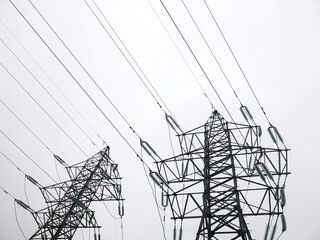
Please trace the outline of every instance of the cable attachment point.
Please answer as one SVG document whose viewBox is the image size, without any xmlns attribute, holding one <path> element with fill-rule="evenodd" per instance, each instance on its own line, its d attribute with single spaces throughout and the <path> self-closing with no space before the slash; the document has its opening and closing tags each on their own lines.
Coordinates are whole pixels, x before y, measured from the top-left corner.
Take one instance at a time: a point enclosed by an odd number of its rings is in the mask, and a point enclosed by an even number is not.
<svg viewBox="0 0 320 240">
<path fill-rule="evenodd" d="M 37 186 L 39 186 L 39 184 L 35 179 L 28 175 L 25 175 L 28 180 L 32 183 Z"/>
<path fill-rule="evenodd" d="M 166 113 L 165 115 L 166 119 L 166 120 L 171 127 L 172 129 L 176 131 L 176 127 L 177 128 L 182 132 L 182 130 L 179 125 L 172 116 L 171 116 Z"/>
<path fill-rule="evenodd" d="M 124 215 L 124 206 L 123 202 L 120 202 L 119 200 L 118 205 L 118 213 L 120 217 L 123 217 Z"/>
<path fill-rule="evenodd" d="M 275 144 L 278 144 L 278 140 L 284 144 L 283 141 L 283 139 L 279 132 L 277 128 L 271 125 L 270 126 L 268 129 L 269 134 L 272 140 Z"/>
<path fill-rule="evenodd" d="M 16 203 L 18 204 L 23 208 L 27 210 L 30 210 L 30 207 L 22 201 L 20 200 L 15 199 Z"/>
<path fill-rule="evenodd" d="M 61 164 L 65 166 L 66 164 L 64 160 L 57 155 L 54 154 L 54 158 Z"/>
<path fill-rule="evenodd" d="M 165 180 L 163 176 L 157 172 L 150 171 L 149 175 L 152 180 L 153 180 L 155 184 L 162 188 L 164 184 L 167 187 L 169 187 L 169 183 Z"/>
<path fill-rule="evenodd" d="M 248 123 L 249 120 L 253 121 L 253 119 L 252 115 L 246 106 L 242 105 L 240 108 L 240 110 L 243 116 Z"/>
<path fill-rule="evenodd" d="M 141 139 L 140 140 L 140 144 L 143 149 L 152 157 L 154 155 L 158 156 L 155 150 L 152 148 L 148 142 L 144 141 Z"/>
</svg>

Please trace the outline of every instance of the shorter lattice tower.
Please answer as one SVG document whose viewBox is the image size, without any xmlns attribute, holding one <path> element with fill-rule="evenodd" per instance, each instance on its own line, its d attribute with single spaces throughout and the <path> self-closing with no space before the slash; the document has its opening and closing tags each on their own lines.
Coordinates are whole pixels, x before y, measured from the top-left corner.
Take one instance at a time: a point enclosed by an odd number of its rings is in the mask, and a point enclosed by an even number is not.
<svg viewBox="0 0 320 240">
<path fill-rule="evenodd" d="M 65 162 L 55 154 L 55 158 L 62 164 L 65 165 L 71 180 L 48 186 L 40 189 L 44 197 L 48 207 L 39 211 L 31 211 L 39 227 L 37 231 L 30 237 L 30 240 L 41 239 L 41 240 L 72 239 L 77 229 L 82 228 L 88 228 L 101 229 L 95 217 L 95 213 L 89 207 L 91 202 L 96 201 L 119 201 L 119 214 L 123 216 L 123 200 L 121 192 L 121 178 L 118 171 L 118 165 L 111 160 L 109 153 L 109 146 L 87 160 L 72 166 L 67 166 Z M 95 237 L 100 238 L 99 232 Z"/>
</svg>

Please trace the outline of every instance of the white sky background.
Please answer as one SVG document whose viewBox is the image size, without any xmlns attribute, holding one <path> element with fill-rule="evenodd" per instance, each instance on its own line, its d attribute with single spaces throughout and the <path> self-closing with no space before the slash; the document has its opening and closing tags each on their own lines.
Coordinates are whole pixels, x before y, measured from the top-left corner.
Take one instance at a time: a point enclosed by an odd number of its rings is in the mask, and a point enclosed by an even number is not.
<svg viewBox="0 0 320 240">
<path fill-rule="evenodd" d="M 289 157 L 291 175 L 287 183 L 287 204 L 285 211 L 289 230 L 280 239 L 298 239 L 315 240 L 320 238 L 319 202 L 320 198 L 318 174 L 320 165 L 316 153 L 318 143 L 320 114 L 317 105 L 320 101 L 319 91 L 320 61 L 320 1 L 214 1 L 208 0 L 209 4 L 222 29 L 272 123 L 277 126 L 291 151 Z M 169 141 L 167 125 L 162 112 L 118 50 L 90 12 L 83 1 L 37 1 L 33 2 L 52 26 L 105 91 L 140 136 L 151 144 L 163 158 L 171 157 L 172 153 Z M 113 1 L 96 1 L 184 130 L 188 130 L 203 124 L 210 115 L 210 107 L 199 87 L 163 29 L 147 0 Z M 0 0 L 0 18 L 11 30 L 67 96 L 111 147 L 111 156 L 118 164 L 123 180 L 123 194 L 126 199 L 125 205 L 124 232 L 125 239 L 163 239 L 160 223 L 150 189 L 139 160 L 74 82 L 8 1 Z M 0 98 L 57 154 L 70 164 L 87 159 L 32 101 L 4 70 L 0 68 Z M 266 132 L 267 124 L 258 106 L 202 1 L 185 0 L 243 103 L 249 107 L 256 121 L 264 130 L 263 143 L 270 144 L 270 139 Z M 139 141 L 49 29 L 27 1 L 16 0 L 14 2 L 49 45 L 86 89 L 139 153 Z M 245 123 L 239 111 L 239 104 L 186 13 L 180 1 L 164 1 L 232 114 L 236 122 Z M 54 118 L 90 157 L 98 151 L 37 84 L 0 41 L 0 60 L 10 71 Z M 46 149 L 0 104 L 0 128 L 51 175 L 57 178 L 52 154 Z M 99 146 L 103 147 L 98 138 L 40 70 L 6 29 L 0 23 L 0 37 L 19 57 L 50 92 Z M 158 1 L 150 0 L 217 109 L 229 120 L 229 118 Z M 23 240 L 15 220 L 13 200 L 1 191 L 0 196 L 0 239 Z M 26 201 L 24 193 L 24 176 L 1 155 L 0 185 L 17 198 Z M 6 139 L 0 134 L 0 150 L 18 165 L 23 170 L 44 185 L 52 184 L 51 180 L 38 169 Z M 114 220 L 99 202 L 92 207 L 97 213 L 97 219 L 102 228 L 102 239 L 120 239 L 119 222 Z M 17 206 L 19 222 L 26 235 L 30 236 L 37 228 L 30 214 Z M 27 191 L 31 207 L 37 210 L 44 206 L 41 194 L 33 185 L 27 182 Z M 166 227 L 168 239 L 172 239 L 173 222 L 169 218 L 171 211 L 167 211 Z M 192 232 L 185 229 L 184 240 L 194 239 Z M 66 180 L 66 172 L 58 165 L 60 176 Z M 108 203 L 110 211 L 116 211 L 117 204 Z M 265 225 L 261 227 L 260 236 L 254 236 L 257 240 L 262 238 Z M 146 157 L 146 162 L 152 167 L 152 161 Z"/>
</svg>

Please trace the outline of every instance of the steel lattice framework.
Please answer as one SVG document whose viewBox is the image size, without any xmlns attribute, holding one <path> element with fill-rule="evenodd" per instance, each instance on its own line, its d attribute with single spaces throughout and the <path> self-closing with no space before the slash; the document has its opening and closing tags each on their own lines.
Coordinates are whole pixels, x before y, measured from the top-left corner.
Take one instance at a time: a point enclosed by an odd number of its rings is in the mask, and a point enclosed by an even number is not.
<svg viewBox="0 0 320 240">
<path fill-rule="evenodd" d="M 48 186 L 40 189 L 48 206 L 49 207 L 32 213 L 39 227 L 30 239 L 50 239 L 54 240 L 59 239 L 72 239 L 75 233 L 78 228 L 100 228 L 97 222 L 93 211 L 88 208 L 92 201 L 118 201 L 123 204 L 123 199 L 121 193 L 120 175 L 117 168 L 117 164 L 113 162 L 109 156 L 109 147 L 107 147 L 87 160 L 72 166 L 66 166 L 70 179 L 71 180 Z"/>
<path fill-rule="evenodd" d="M 172 219 L 198 219 L 199 224 L 195 239 L 238 239 L 249 240 L 253 239 L 246 220 L 251 216 L 268 216 L 268 227 L 271 218 L 275 217 L 277 222 L 279 216 L 283 216 L 283 208 L 285 204 L 285 196 L 283 190 L 286 177 L 289 173 L 287 159 L 288 149 L 272 148 L 264 148 L 260 146 L 261 127 L 228 122 L 215 110 L 206 123 L 202 126 L 178 136 L 181 148 L 181 154 L 168 159 L 157 162 L 158 172 L 163 179 L 161 185 L 163 190 L 162 205 L 170 204 L 172 212 Z M 275 227 L 271 235 L 275 234 Z"/>
</svg>

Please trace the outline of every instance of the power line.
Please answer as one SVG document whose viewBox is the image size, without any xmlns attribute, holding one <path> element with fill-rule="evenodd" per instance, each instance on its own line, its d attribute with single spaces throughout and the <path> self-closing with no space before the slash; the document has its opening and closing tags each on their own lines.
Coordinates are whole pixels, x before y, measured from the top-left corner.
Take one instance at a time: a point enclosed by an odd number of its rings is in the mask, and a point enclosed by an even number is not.
<svg viewBox="0 0 320 240">
<path fill-rule="evenodd" d="M 23 170 L 22 171 L 20 167 L 19 167 L 9 158 L 2 152 L 0 150 L 0 154 L 6 159 L 14 166 L 15 166 L 18 171 L 21 172 L 25 175 L 27 175 Z"/>
<path fill-rule="evenodd" d="M 14 201 L 14 205 L 15 219 L 18 226 L 22 234 L 26 240 L 27 240 L 27 239 L 19 223 L 17 216 L 16 207 L 16 203 L 20 204 L 24 204 L 20 206 L 24 206 L 23 207 L 27 210 L 31 212 L 33 212 L 33 211 L 29 206 L 25 204 L 21 201 L 17 199 L 10 193 L 1 186 L 0 187 L 6 195 L 10 196 Z"/>
<path fill-rule="evenodd" d="M 198 79 L 195 75 L 195 74 L 192 70 L 186 59 L 183 55 L 179 48 L 178 47 L 176 43 L 173 39 L 171 35 L 166 27 L 158 14 L 149 0 L 147 0 L 153 11 L 157 17 L 157 18 L 161 24 L 161 25 L 164 29 L 168 36 L 178 52 L 180 56 L 183 60 L 187 67 L 191 73 L 194 79 L 197 81 L 198 85 L 201 89 L 204 95 L 210 104 L 212 108 L 213 106 L 213 104 L 209 98 L 203 87 Z"/>
<path fill-rule="evenodd" d="M 63 63 L 49 46 L 40 35 L 34 28 L 21 12 L 15 5 L 11 0 L 9 0 L 10 2 L 18 12 L 32 29 L 40 39 L 46 46 L 54 56 L 68 73 L 77 84 L 87 96 L 96 107 L 103 115 L 106 119 L 112 126 L 126 143 L 132 150 L 141 161 L 151 170 L 143 160 L 141 157 L 133 147 L 123 135 L 119 130 L 112 122 L 98 105 L 90 95 L 83 87 L 79 82 L 73 75 L 70 71 Z M 141 142 L 143 142 L 142 140 L 136 132 L 132 129 L 134 132 L 139 138 Z"/>
<path fill-rule="evenodd" d="M 35 134 L 21 119 L 21 118 L 18 117 L 8 106 L 9 105 L 6 105 L 0 98 L 0 101 L 7 109 L 8 110 L 12 113 L 11 114 L 15 116 L 18 121 L 19 119 L 19 121 L 24 127 L 28 129 L 28 130 L 42 145 L 49 151 L 53 154 L 54 154 L 52 150 Z"/>
<path fill-rule="evenodd" d="M 86 73 L 89 77 L 103 94 L 111 104 L 133 132 L 139 139 L 141 143 L 143 142 L 141 137 L 139 135 L 131 126 L 131 125 L 125 118 L 117 108 L 107 96 L 89 73 L 76 57 L 70 49 L 64 42 L 62 39 L 52 27 L 32 2 L 29 0 L 30 3 L 43 20 L 45 21 L 48 26 L 73 57 Z M 109 36 L 122 54 L 136 73 L 142 82 L 145 84 L 140 76 L 136 70 L 133 66 L 120 48 L 100 20 L 89 5 L 88 4 L 86 0 L 85 2 L 86 4 L 98 21 L 105 31 Z M 148 81 L 151 86 L 153 87 L 147 77 L 134 59 L 132 55 L 123 42 L 103 13 L 97 4 L 94 2 L 96 6 L 104 17 L 107 22 L 124 47 L 136 64 L 145 77 Z M 85 90 L 75 78 L 71 75 L 76 82 L 85 93 L 86 93 L 88 97 L 92 100 L 92 99 Z M 115 128 L 114 124 L 107 118 L 108 120 L 120 135 L 122 136 L 122 135 L 119 130 Z M 54 53 L 51 48 L 50 49 L 42 38 L 41 39 L 55 56 L 57 59 L 57 57 Z M 155 100 L 157 100 L 152 93 L 149 88 L 145 85 Z M 138 155 L 136 151 L 134 151 L 139 158 L 143 161 L 142 159 L 143 158 Z M 159 107 L 163 110 L 167 118 L 167 114 L 161 106 Z M 173 115 L 172 114 L 168 108 L 167 108 L 171 115 Z M 153 155 L 148 154 L 153 158 L 154 159 Z M 38 37 L 40 35 L 35 31 L 37 33 Z M 158 95 L 160 98 L 162 100 L 160 96 Z M 161 158 L 157 155 L 157 157 Z M 34 29 L 33 26 L 32 29 Z M 69 74 L 71 74 L 70 71 Z M 30 23 L 29 24 L 31 27 Z M 154 88 L 153 89 L 156 91 Z M 180 128 L 179 129 L 182 131 Z"/>
<path fill-rule="evenodd" d="M 19 122 L 26 128 L 27 128 L 30 133 L 43 145 L 46 149 L 54 155 L 55 155 L 53 151 L 36 135 L 17 115 L 0 99 L 0 101 L 7 109 L 8 110 L 10 111 L 12 115 L 14 115 Z M 59 179 L 60 181 L 60 177 L 57 166 L 56 161 L 54 161 L 55 166 L 56 170 Z"/>
<path fill-rule="evenodd" d="M 117 132 L 121 137 L 127 144 L 136 154 L 139 159 L 142 160 L 138 153 L 137 153 L 128 141 L 117 128 L 111 121 L 89 94 L 83 87 L 79 82 L 73 75 L 70 71 L 64 64 L 60 59 L 49 46 L 35 29 L 21 12 L 11 0 L 9 0 L 12 5 L 17 11 L 20 15 L 26 22 L 29 26 L 40 39 L 61 65 L 68 73 L 77 84 L 87 96 L 96 107 L 111 125 Z"/>
<path fill-rule="evenodd" d="M 159 103 L 157 99 L 145 83 L 140 75 L 129 60 L 127 56 L 124 53 L 111 35 L 107 30 L 106 28 L 96 14 L 90 6 L 86 0 L 84 0 L 85 3 L 89 9 L 95 17 L 96 19 L 104 30 L 108 35 L 112 41 L 116 46 L 117 48 L 126 60 L 127 62 L 136 74 L 143 84 L 148 90 L 149 92 L 152 96 L 156 102 L 157 104 L 160 108 L 165 114 L 165 110 L 162 107 L 160 103 Z"/>
<path fill-rule="evenodd" d="M 161 3 L 167 14 L 174 25 L 185 43 L 192 55 L 196 61 L 201 70 L 212 88 L 216 94 L 223 106 L 227 112 L 232 121 L 235 122 L 232 116 L 222 99 L 213 85 L 209 77 L 202 66 L 198 59 L 193 51 L 177 25 L 170 13 L 165 5 L 162 0 L 160 0 Z"/>
<path fill-rule="evenodd" d="M 219 99 L 223 106 L 227 112 L 233 123 L 234 122 L 235 124 L 235 121 L 232 116 L 228 109 L 224 103 L 222 99 L 213 85 L 210 79 L 206 73 L 204 69 L 194 53 L 187 41 L 180 30 L 170 13 L 166 7 L 162 0 L 160 0 L 161 3 L 166 12 L 174 25 L 191 53 L 202 71 L 209 83 Z M 240 100 L 234 90 L 231 84 L 227 78 L 226 78 L 228 81 L 235 94 L 239 101 L 241 105 L 242 106 L 243 106 Z M 190 13 L 189 14 L 190 16 L 193 20 L 201 34 L 203 36 L 201 32 Z M 238 130 L 243 139 L 245 139 L 245 138 L 239 128 L 237 127 Z M 212 53 L 215 59 L 216 59 L 213 53 L 212 51 Z M 187 8 L 188 12 L 190 11 Z M 213 109 L 215 108 L 212 105 Z M 207 43 L 205 39 L 204 39 L 206 43 Z M 208 44 L 207 46 L 210 48 Z M 222 68 L 221 69 L 223 72 Z"/>
<path fill-rule="evenodd" d="M 162 0 L 160 0 L 161 3 L 167 14 L 182 38 L 192 55 L 196 61 L 198 65 L 202 71 L 207 80 L 216 94 L 223 106 L 227 112 L 233 123 L 234 122 L 235 124 L 235 121 L 232 116 L 228 109 L 224 103 L 222 99 L 213 85 L 209 77 L 206 73 L 204 69 L 191 48 L 186 39 L 183 35 L 173 18 L 165 5 Z M 238 127 L 237 128 L 238 130 L 243 139 L 245 139 L 242 133 Z M 211 107 L 214 109 L 214 106 Z M 241 107 L 242 105 L 240 101 Z M 233 87 L 232 88 L 233 90 Z"/>
<path fill-rule="evenodd" d="M 27 154 L 10 138 L 1 130 L 0 129 L 0 133 L 8 140 L 18 149 L 32 162 L 44 173 L 52 180 L 56 183 L 57 183 L 44 169 L 40 166 Z"/>
<path fill-rule="evenodd" d="M 189 9 L 186 5 L 184 1 L 185 0 L 181 0 L 182 3 L 188 13 L 188 14 L 192 20 L 197 29 L 206 45 L 209 50 L 211 54 L 218 66 L 228 83 L 232 90 L 235 96 L 239 102 L 242 107 L 243 105 L 235 90 L 226 74 L 218 60 L 209 44 L 208 43 L 199 27 L 191 13 Z"/>
<path fill-rule="evenodd" d="M 98 17 L 86 0 L 84 0 L 87 6 L 95 17 L 101 26 L 108 35 L 117 48 L 121 53 L 131 67 L 134 71 L 140 80 L 154 99 L 159 107 L 165 114 L 165 115 L 167 119 L 168 115 L 161 105 L 158 100 L 147 85 L 129 60 L 127 56 L 124 53 L 111 35 Z M 138 68 L 146 79 L 151 87 L 164 105 L 169 113 L 173 119 L 174 117 L 170 110 L 166 105 L 148 78 L 142 70 L 139 65 L 134 58 L 117 33 L 114 29 L 101 10 L 98 5 L 94 2 L 99 11 L 103 16 L 106 21 L 123 46 L 126 50 L 137 66 Z M 179 126 L 179 129 L 183 132 L 181 128 Z"/>
<path fill-rule="evenodd" d="M 2 24 L 13 37 L 24 50 L 35 64 L 37 65 L 42 72 L 47 78 L 55 87 L 61 94 L 64 98 L 79 115 L 86 123 L 90 128 L 98 137 L 104 144 L 105 142 L 98 133 L 92 126 L 88 121 L 78 109 L 63 92 L 56 83 L 52 79 L 48 74 L 41 66 L 31 54 L 23 45 L 15 35 L 4 22 L 0 19 L 0 21 Z"/>
<path fill-rule="evenodd" d="M 248 85 L 255 98 L 261 109 L 264 115 L 270 126 L 272 126 L 272 125 L 269 120 L 263 108 L 254 91 L 248 79 L 234 53 L 230 45 L 222 31 L 220 27 L 206 1 L 207 0 L 203 0 L 211 16 L 217 27 L 225 42 L 233 57 L 242 74 Z"/>
<path fill-rule="evenodd" d="M 11 0 L 9 0 L 9 1 L 16 10 L 29 26 L 44 44 L 62 66 L 68 73 L 77 84 L 91 101 L 106 119 L 121 137 L 126 143 L 129 147 L 136 155 L 142 162 L 145 165 L 151 170 L 143 160 L 141 157 L 129 142 L 107 116 L 99 106 L 90 95 L 83 87 L 70 71 L 64 64 L 60 59 L 49 46 L 35 29 L 26 18 L 22 13 Z"/>
<path fill-rule="evenodd" d="M 88 157 L 88 156 L 80 147 L 67 133 L 53 118 L 39 103 L 22 85 L 20 83 L 11 73 L 1 62 L 0 64 L 5 70 L 12 78 L 27 94 L 37 105 L 56 125 L 75 145 L 84 155 Z"/>
<path fill-rule="evenodd" d="M 53 96 L 38 79 L 27 67 L 12 50 L 1 38 L 0 40 L 5 46 L 13 55 L 28 72 L 36 81 L 41 87 L 50 97 L 59 107 L 69 118 L 78 128 L 87 138 L 95 147 L 99 150 L 99 149 L 93 141 L 88 135 L 79 125 L 72 117 L 64 108 Z"/>
<path fill-rule="evenodd" d="M 206 1 L 207 0 L 204 0 L 204 2 L 211 16 L 224 40 L 230 51 L 243 76 L 256 100 L 260 108 L 268 123 L 270 127 L 269 126 L 268 130 L 272 138 L 275 138 L 273 137 L 271 133 L 271 129 L 275 130 L 276 135 L 277 135 L 285 148 L 287 148 L 283 140 L 278 131 L 271 123 L 262 105 L 258 99 L 255 92 L 252 87 L 247 77 L 242 68 L 233 51 L 230 46 L 230 45 L 222 31 L 222 30 L 220 27 Z M 279 147 L 277 142 L 273 139 L 273 140 L 277 146 L 278 147 Z"/>
<path fill-rule="evenodd" d="M 25 239 L 27 240 L 27 238 L 24 233 L 19 223 L 17 215 L 16 206 L 16 199 L 14 202 L 14 209 L 16 222 L 18 226 L 18 227 L 20 230 L 20 231 Z"/>
<path fill-rule="evenodd" d="M 29 0 L 30 3 L 35 10 L 47 25 L 59 40 L 80 66 L 91 80 L 95 85 L 108 101 L 121 117 L 127 124 L 129 127 L 133 132 L 133 133 L 137 134 L 135 131 L 126 119 L 121 113 L 115 105 L 102 89 L 97 83 L 92 76 L 86 69 L 83 65 L 74 54 L 57 33 L 44 17 L 32 2 Z"/>
<path fill-rule="evenodd" d="M 100 91 L 113 107 L 137 137 L 139 138 L 140 142 L 142 142 L 142 139 L 123 115 L 111 100 L 97 83 L 91 75 L 81 63 L 70 49 L 65 43 L 62 39 L 49 23 L 33 3 L 29 0 L 30 3 L 35 10 L 55 35 L 77 62 Z M 162 99 L 153 87 L 151 83 L 138 64 L 135 60 L 130 52 L 120 38 L 101 10 L 98 5 L 94 2 L 96 6 L 114 32 L 121 43 L 134 61 L 137 66 L 152 87 L 153 89 L 157 94 L 161 101 L 165 104 Z M 113 41 L 116 45 L 120 51 L 130 64 L 133 69 L 138 74 L 124 54 L 104 26 L 87 2 L 85 1 L 86 4 L 99 22 L 103 28 Z M 171 115 L 172 114 L 166 105 L 165 106 Z M 79 84 L 79 82 L 74 79 L 82 89 L 83 90 L 84 90 Z M 152 93 L 149 88 L 145 85 L 151 94 L 153 94 Z M 139 74 L 138 76 L 143 83 L 144 83 Z M 161 108 L 164 112 L 167 117 L 167 113 Z M 155 96 L 154 99 L 156 100 Z"/>
<path fill-rule="evenodd" d="M 3 191 L 4 193 L 8 195 L 13 199 L 15 200 L 14 196 L 10 193 L 7 191 L 0 185 L 0 187 Z"/>
<path fill-rule="evenodd" d="M 159 99 L 167 110 L 170 115 L 173 115 L 170 110 L 165 103 L 146 75 L 129 50 L 124 43 L 115 30 L 109 21 L 104 14 L 101 9 L 97 4 L 95 0 L 92 0 L 92 1 L 100 13 L 120 42 L 121 44 L 134 62 L 137 67 L 149 84 Z M 159 105 L 158 101 L 151 92 L 151 91 L 144 82 L 140 76 L 138 76 L 139 78 L 147 89 L 157 102 L 160 107 L 161 108 L 162 108 L 161 105 Z M 111 36 L 107 31 L 106 28 L 103 27 L 103 29 L 107 32 L 110 37 L 111 39 Z M 92 9 L 90 8 L 88 4 L 87 5 L 93 13 Z M 101 25 L 103 24 L 99 21 Z M 117 46 L 119 50 L 121 49 Z M 96 15 L 94 14 L 96 17 L 98 19 Z M 116 45 L 115 41 L 113 41 Z"/>
</svg>

